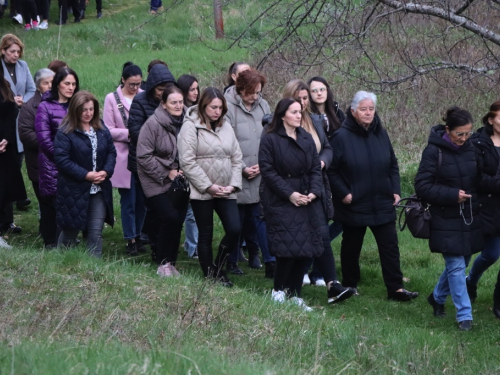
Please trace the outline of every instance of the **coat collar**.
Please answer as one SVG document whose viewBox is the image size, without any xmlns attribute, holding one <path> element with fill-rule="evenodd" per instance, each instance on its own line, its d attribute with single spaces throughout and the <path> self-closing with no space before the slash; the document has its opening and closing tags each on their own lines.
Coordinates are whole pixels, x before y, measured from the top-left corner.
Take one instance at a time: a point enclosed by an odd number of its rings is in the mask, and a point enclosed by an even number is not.
<svg viewBox="0 0 500 375">
<path fill-rule="evenodd" d="M 382 127 L 381 120 L 376 112 L 374 118 L 368 129 L 366 129 L 358 123 L 354 117 L 351 112 L 351 108 L 349 107 L 346 114 L 346 118 L 343 123 L 341 127 L 347 129 L 352 132 L 356 134 L 364 137 L 368 137 L 370 133 L 378 133 Z"/>
<path fill-rule="evenodd" d="M 24 97 L 24 93 L 17 92 L 21 89 L 21 84 L 25 79 L 23 70 L 21 66 L 20 60 L 17 61 L 15 65 L 15 71 L 17 84 L 15 86 L 14 84 L 9 73 L 8 72 L 7 68 L 3 59 L 2 60 L 2 65 L 4 72 L 4 78 L 9 82 L 11 89 L 15 96 L 16 95 L 23 95 Z"/>
<path fill-rule="evenodd" d="M 122 104 L 127 111 L 128 113 L 130 110 L 131 105 L 125 98 L 122 90 L 122 86 L 121 85 L 117 87 L 116 91 L 120 100 L 122 103 Z M 145 90 L 143 90 L 139 88 L 138 94 Z"/>
</svg>

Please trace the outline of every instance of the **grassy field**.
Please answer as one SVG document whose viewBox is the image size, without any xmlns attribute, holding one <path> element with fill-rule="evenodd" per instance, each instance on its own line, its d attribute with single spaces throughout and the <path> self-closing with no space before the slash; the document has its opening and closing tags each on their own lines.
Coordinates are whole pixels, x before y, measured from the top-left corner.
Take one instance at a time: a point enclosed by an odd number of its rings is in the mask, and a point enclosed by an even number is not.
<svg viewBox="0 0 500 375">
<path fill-rule="evenodd" d="M 227 289 L 204 282 L 197 261 L 189 259 L 180 249 L 179 268 L 183 276 L 173 279 L 159 279 L 149 254 L 135 258 L 126 257 L 122 236 L 118 200 L 115 195 L 115 215 L 118 219 L 114 228 L 106 227 L 103 260 L 90 259 L 82 247 L 69 251 L 42 251 L 42 240 L 37 237 L 38 218 L 35 195 L 30 191 L 33 203 L 27 212 L 16 212 L 16 222 L 23 227 L 23 232 L 8 239 L 15 249 L 0 252 L 0 338 L 3 344 L 0 350 L 0 374 L 368 374 L 495 374 L 500 373 L 498 323 L 491 312 L 492 293 L 498 266 L 486 272 L 479 286 L 479 296 L 474 306 L 474 329 L 466 334 L 457 330 L 452 302 L 447 303 L 447 319 L 435 319 L 426 299 L 444 266 L 441 256 L 430 254 L 426 241 L 413 239 L 407 232 L 400 234 L 401 260 L 407 288 L 422 293 L 418 299 L 404 304 L 387 301 L 376 246 L 371 234 L 367 236 L 361 258 L 362 280 L 359 286 L 360 295 L 337 306 L 327 306 L 325 288 L 305 286 L 302 297 L 316 310 L 307 314 L 295 307 L 275 305 L 269 298 L 272 282 L 264 278 L 262 270 L 256 271 L 242 265 L 245 275 L 232 278 L 235 288 Z M 104 19 L 95 20 L 92 2 L 81 25 L 68 24 L 61 29 L 61 42 L 58 49 L 59 29 L 53 26 L 47 31 L 25 33 L 5 20 L 0 21 L 0 32 L 16 32 L 26 43 L 26 58 L 33 73 L 57 57 L 66 61 L 80 76 L 81 87 L 95 93 L 101 101 L 118 83 L 122 64 L 129 59 L 144 68 L 152 58 L 161 58 L 168 62 L 175 76 L 190 72 L 198 76 L 203 86 L 210 84 L 222 86 L 221 77 L 230 62 L 237 59 L 252 59 L 251 51 L 236 49 L 223 53 L 208 49 L 205 44 L 217 45 L 210 37 L 210 2 L 187 1 L 183 8 L 158 17 L 135 31 L 130 31 L 151 18 L 147 14 L 148 2 L 110 2 L 104 1 Z M 404 194 L 410 194 L 412 176 L 416 171 L 414 163 L 401 163 Z M 239 28 L 243 15 L 230 9 L 226 13 L 226 28 Z M 338 260 L 340 243 L 338 238 L 332 245 Z M 218 225 L 214 245 L 221 238 L 222 229 Z M 208 21 L 199 20 L 204 14 Z"/>
</svg>

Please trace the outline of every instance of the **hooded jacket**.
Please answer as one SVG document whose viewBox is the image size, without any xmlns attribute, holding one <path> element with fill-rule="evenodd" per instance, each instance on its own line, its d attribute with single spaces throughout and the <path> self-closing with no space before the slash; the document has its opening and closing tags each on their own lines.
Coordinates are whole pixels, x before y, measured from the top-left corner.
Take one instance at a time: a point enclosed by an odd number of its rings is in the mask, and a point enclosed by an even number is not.
<svg viewBox="0 0 500 375">
<path fill-rule="evenodd" d="M 178 139 L 179 162 L 182 170 L 189 180 L 191 191 L 190 198 L 197 200 L 209 200 L 214 199 L 206 190 L 213 184 L 224 186 L 232 186 L 236 189 L 227 199 L 236 199 L 236 192 L 240 191 L 242 186 L 242 175 L 241 171 L 242 155 L 240 147 L 230 123 L 225 120 L 222 126 L 218 127 L 213 131 L 202 124 L 198 115 L 198 105 L 188 108 Z"/>
<path fill-rule="evenodd" d="M 166 110 L 160 105 L 142 127 L 139 135 L 137 147 L 137 168 L 142 188 L 146 197 L 149 198 L 164 193 L 169 189 L 172 182 L 168 176 L 170 171 L 178 168 L 177 153 L 177 142 L 176 138 L 177 130 Z"/>
<path fill-rule="evenodd" d="M 396 219 L 396 213 L 394 205 L 394 194 L 400 195 L 400 180 L 398 163 L 388 135 L 377 114 L 367 130 L 357 123 L 350 110 L 347 111 L 347 116 L 340 129 L 334 132 L 330 143 L 333 150 L 333 157 L 331 165 L 327 172 L 332 192 L 335 211 L 334 215 L 335 221 L 351 226 L 376 226 L 386 224 Z M 351 204 L 345 204 L 341 202 L 349 193 L 353 195 Z"/>
<path fill-rule="evenodd" d="M 45 93 L 38 107 L 35 119 L 35 129 L 39 146 L 38 162 L 39 170 L 39 189 L 41 197 L 55 197 L 57 194 L 57 177 L 58 173 L 57 168 L 54 162 L 54 140 L 60 124 L 67 113 L 67 109 L 60 103 L 56 100 L 48 99 L 49 94 Z"/>
<path fill-rule="evenodd" d="M 173 83 L 177 83 L 174 77 L 167 67 L 162 64 L 158 64 L 153 66 L 148 76 L 145 87 L 145 91 L 137 94 L 134 98 L 130 108 L 128 126 L 130 137 L 128 161 L 127 167 L 131 172 L 136 173 L 137 169 L 136 152 L 137 142 L 141 128 L 149 117 L 152 115 L 160 103 L 160 100 L 156 99 L 154 95 L 154 88 L 160 84 Z"/>
<path fill-rule="evenodd" d="M 481 185 L 482 176 L 481 169 L 475 148 L 469 140 L 459 149 L 443 138 L 445 131 L 445 125 L 435 125 L 431 130 L 427 145 L 423 152 L 422 157 L 415 180 L 415 191 L 418 196 L 430 205 L 431 221 L 431 231 L 429 245 L 431 252 L 453 255 L 468 256 L 483 249 L 483 238 L 479 213 L 478 189 Z M 458 202 L 459 189 L 473 196 L 461 205 Z M 441 164 L 438 169 L 439 149 L 442 151 Z"/>
<path fill-rule="evenodd" d="M 235 86 L 231 86 L 224 95 L 227 101 L 228 110 L 226 118 L 232 126 L 239 144 L 243 156 L 242 169 L 258 164 L 258 153 L 262 131 L 262 120 L 265 115 L 271 113 L 269 105 L 260 95 L 250 111 L 245 106 L 239 94 L 237 94 Z M 259 202 L 259 187 L 261 178 L 260 174 L 251 179 L 242 176 L 242 189 L 237 195 L 237 204 L 250 204 Z"/>
</svg>

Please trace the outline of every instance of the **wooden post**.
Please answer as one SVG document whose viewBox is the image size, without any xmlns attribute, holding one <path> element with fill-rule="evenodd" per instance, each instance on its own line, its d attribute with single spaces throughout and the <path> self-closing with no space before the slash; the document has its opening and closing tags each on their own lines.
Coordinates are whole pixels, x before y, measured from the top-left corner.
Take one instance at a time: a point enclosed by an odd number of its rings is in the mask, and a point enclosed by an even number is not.
<svg viewBox="0 0 500 375">
<path fill-rule="evenodd" d="M 216 39 L 223 39 L 224 37 L 224 29 L 223 18 L 221 1 L 219 0 L 213 0 L 214 16 L 215 25 L 216 33 Z"/>
</svg>

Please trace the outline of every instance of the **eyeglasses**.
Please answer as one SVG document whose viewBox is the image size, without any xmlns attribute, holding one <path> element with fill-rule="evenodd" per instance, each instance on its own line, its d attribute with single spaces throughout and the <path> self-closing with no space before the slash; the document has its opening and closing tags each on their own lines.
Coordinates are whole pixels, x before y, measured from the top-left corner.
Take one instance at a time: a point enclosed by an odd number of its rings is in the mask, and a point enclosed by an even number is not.
<svg viewBox="0 0 500 375">
<path fill-rule="evenodd" d="M 457 136 L 459 138 L 464 138 L 462 137 L 468 138 L 472 136 L 474 132 L 470 131 L 472 132 L 453 132 L 455 136 Z"/>
<path fill-rule="evenodd" d="M 320 93 L 326 92 L 327 88 L 325 87 L 321 87 L 323 88 L 316 89 L 312 89 L 311 92 L 317 94 L 315 93 L 322 92 Z"/>
<path fill-rule="evenodd" d="M 127 83 L 128 87 L 133 88 L 131 89 L 135 88 L 139 88 L 141 85 L 141 83 Z"/>
</svg>

